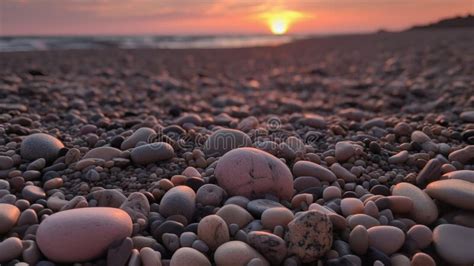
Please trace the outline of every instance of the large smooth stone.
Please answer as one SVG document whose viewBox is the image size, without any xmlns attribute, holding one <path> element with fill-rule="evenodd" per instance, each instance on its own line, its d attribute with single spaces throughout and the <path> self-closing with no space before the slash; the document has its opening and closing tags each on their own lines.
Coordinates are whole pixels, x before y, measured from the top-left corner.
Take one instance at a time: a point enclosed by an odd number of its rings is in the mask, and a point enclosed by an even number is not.
<svg viewBox="0 0 474 266">
<path fill-rule="evenodd" d="M 82 208 L 69 210 L 56 213 L 42 221 L 38 228 L 36 235 L 36 240 L 39 248 L 46 257 L 53 262 L 64 263 L 82 262 L 94 259 L 104 254 L 112 243 L 120 240 L 131 235 L 132 231 L 132 221 L 129 215 L 125 212 L 119 209 L 113 208 L 98 207 L 94 208 Z"/>
<path fill-rule="evenodd" d="M 293 193 L 293 177 L 287 166 L 277 158 L 270 154 L 254 148 L 240 148 L 230 151 L 220 158 L 218 162 L 214 173 L 220 186 L 224 188 L 230 196 L 238 195 L 250 198 L 256 198 L 263 197 L 267 194 L 272 194 L 282 199 L 290 200 Z"/>
<path fill-rule="evenodd" d="M 28 136 L 23 140 L 21 144 L 20 151 L 22 158 L 29 160 L 35 160 L 39 158 L 43 158 L 50 162 L 56 159 L 60 150 L 64 147 L 63 143 L 58 139 L 52 136 L 42 133 L 37 133 Z"/>
<path fill-rule="evenodd" d="M 469 182 L 464 180 L 456 179 L 449 179 L 447 180 L 442 180 L 433 182 L 428 185 L 425 190 L 427 194 L 433 198 L 449 204 L 462 209 L 469 210 L 474 210 L 474 183 Z"/>
<path fill-rule="evenodd" d="M 296 215 L 295 219 L 288 224 L 288 232 L 287 236 L 288 250 L 290 254 L 293 254 L 300 258 L 302 262 L 306 263 L 315 261 L 324 255 L 331 248 L 333 239 L 332 231 L 333 227 L 331 221 L 327 215 L 317 211 L 307 211 Z"/>
<path fill-rule="evenodd" d="M 252 141 L 248 135 L 241 131 L 232 129 L 220 129 L 211 134 L 204 144 L 203 150 L 207 156 L 211 156 L 218 157 L 223 155 L 227 152 L 234 149 L 242 147 L 248 147 L 252 145 Z"/>
<path fill-rule="evenodd" d="M 138 219 L 142 219 L 146 221 L 148 221 L 148 217 L 150 212 L 150 205 L 147 198 L 146 197 L 143 193 L 138 192 L 134 192 L 129 195 L 129 197 L 122 204 L 119 209 L 121 209 L 128 213 L 132 219 L 132 221 L 137 222 Z"/>
<path fill-rule="evenodd" d="M 474 183 L 474 170 L 457 170 L 459 171 L 454 171 L 447 173 L 442 176 L 442 179 L 459 179 L 467 181 Z"/>
<path fill-rule="evenodd" d="M 0 263 L 9 261 L 19 257 L 22 253 L 23 247 L 22 242 L 19 238 L 15 237 L 11 237 L 1 241 L 0 242 Z"/>
<path fill-rule="evenodd" d="M 396 227 L 392 226 L 374 226 L 367 230 L 369 238 L 369 245 L 383 252 L 388 255 L 392 254 L 399 250 L 402 246 L 405 240 L 405 236 L 404 232 L 400 229 Z"/>
<path fill-rule="evenodd" d="M 193 216 L 195 209 L 195 193 L 190 187 L 184 186 L 176 186 L 166 192 L 162 199 L 160 203 L 159 210 L 160 214 L 166 217 L 174 215 L 182 215 L 187 218 L 187 221 L 190 222 Z"/>
<path fill-rule="evenodd" d="M 206 256 L 197 250 L 192 248 L 187 247 L 183 247 L 179 249 L 173 254 L 173 255 L 170 262 L 170 266 L 181 266 L 185 265 L 206 266 L 211 266 L 211 264 Z"/>
<path fill-rule="evenodd" d="M 262 231 L 253 231 L 248 234 L 248 243 L 253 247 L 259 252 L 267 258 L 272 265 L 280 265 L 285 258 L 287 254 L 287 249 L 285 241 L 277 235 Z"/>
<path fill-rule="evenodd" d="M 474 254 L 473 250 L 474 244 L 474 228 L 467 227 L 451 224 L 444 224 L 436 227 L 433 232 L 433 242 L 438 254 L 445 260 L 451 264 L 468 265 L 474 265 Z"/>
<path fill-rule="evenodd" d="M 437 207 L 431 198 L 423 191 L 417 187 L 409 183 L 404 182 L 400 183 L 393 187 L 392 195 L 397 196 L 404 196 L 410 198 L 413 202 L 413 209 L 410 213 L 414 220 L 419 223 L 423 224 L 428 225 L 432 223 L 437 219 L 438 215 L 438 211 Z"/>
<path fill-rule="evenodd" d="M 131 151 L 131 158 L 134 163 L 144 165 L 170 159 L 174 157 L 175 155 L 173 147 L 169 144 L 164 142 L 158 142 L 156 143 L 147 144 L 136 147 Z"/>
<path fill-rule="evenodd" d="M 7 233 L 14 227 L 18 220 L 20 216 L 20 211 L 16 206 L 8 204 L 0 203 L 0 235 Z"/>
<path fill-rule="evenodd" d="M 214 260 L 217 266 L 246 266 L 251 260 L 256 258 L 261 260 L 263 266 L 270 265 L 266 259 L 259 253 L 253 248 L 244 242 L 238 241 L 231 241 L 225 243 L 217 248 L 214 254 Z"/>
<path fill-rule="evenodd" d="M 197 232 L 198 237 L 206 243 L 211 250 L 215 250 L 219 246 L 224 243 L 229 241 L 230 237 L 228 227 L 226 223 L 220 216 L 216 215 L 210 215 L 205 217 L 199 222 Z"/>
<path fill-rule="evenodd" d="M 335 174 L 326 168 L 315 163 L 308 161 L 299 161 L 294 164 L 293 169 L 293 173 L 295 177 L 304 176 L 312 176 L 317 178 L 321 181 L 333 182 L 337 179 Z"/>
<path fill-rule="evenodd" d="M 109 161 L 120 156 L 122 152 L 118 149 L 111 147 L 103 146 L 105 147 L 101 147 L 95 148 L 87 152 L 82 159 L 88 159 L 90 158 L 101 159 L 105 161 Z"/>
<path fill-rule="evenodd" d="M 122 143 L 120 147 L 121 150 L 126 150 L 135 147 L 137 143 L 141 142 L 145 142 L 147 143 L 151 142 L 154 137 L 156 137 L 156 132 L 154 129 L 146 127 L 142 127 L 142 128 L 137 129 L 134 133 L 125 139 Z"/>
</svg>

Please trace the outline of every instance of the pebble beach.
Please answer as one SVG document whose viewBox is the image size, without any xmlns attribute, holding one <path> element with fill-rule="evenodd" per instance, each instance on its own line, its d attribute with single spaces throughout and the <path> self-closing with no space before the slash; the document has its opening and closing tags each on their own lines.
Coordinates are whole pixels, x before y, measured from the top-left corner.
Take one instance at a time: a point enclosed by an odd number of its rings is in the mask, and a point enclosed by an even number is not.
<svg viewBox="0 0 474 266">
<path fill-rule="evenodd" d="M 335 36 L 301 40 L 278 46 L 226 49 L 129 49 L 61 50 L 0 53 L 0 265 L 77 265 L 182 266 L 346 265 L 395 266 L 474 265 L 474 29 L 450 29 Z"/>
</svg>

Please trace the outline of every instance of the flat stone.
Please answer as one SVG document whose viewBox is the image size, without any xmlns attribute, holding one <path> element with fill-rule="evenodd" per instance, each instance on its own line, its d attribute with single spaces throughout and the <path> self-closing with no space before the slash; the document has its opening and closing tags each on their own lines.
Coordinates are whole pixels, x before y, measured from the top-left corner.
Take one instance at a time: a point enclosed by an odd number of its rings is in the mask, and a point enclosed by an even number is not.
<svg viewBox="0 0 474 266">
<path fill-rule="evenodd" d="M 436 227 L 433 232 L 433 242 L 437 252 L 440 256 L 450 264 L 470 265 L 474 264 L 474 252 L 472 252 L 472 248 L 474 245 L 474 228 L 472 228 L 451 224 L 443 224 Z"/>
<path fill-rule="evenodd" d="M 233 266 L 231 265 L 240 266 L 246 266 L 251 260 L 256 258 L 261 260 L 263 265 L 270 265 L 266 259 L 257 251 L 253 248 L 244 242 L 240 241 L 229 241 L 218 247 L 214 254 L 214 260 L 217 266 Z"/>
<path fill-rule="evenodd" d="M 463 122 L 474 123 L 474 111 L 465 111 L 460 114 L 460 115 L 461 120 L 465 121 Z"/>
<path fill-rule="evenodd" d="M 211 266 L 211 264 L 206 256 L 200 252 L 195 249 L 187 247 L 183 247 L 179 249 L 173 254 L 173 255 L 170 262 L 170 266 L 195 265 L 198 266 Z"/>
<path fill-rule="evenodd" d="M 416 222 L 423 224 L 428 225 L 434 222 L 438 217 L 438 210 L 432 199 L 423 191 L 417 187 L 409 183 L 403 182 L 394 186 L 392 191 L 392 195 L 399 196 L 405 196 L 409 198 L 413 201 L 413 210 L 410 214 Z"/>
<path fill-rule="evenodd" d="M 326 168 L 323 167 L 315 163 L 308 161 L 299 161 L 294 164 L 293 168 L 293 172 L 294 176 L 298 177 L 301 176 L 312 176 L 317 178 L 321 181 L 326 181 L 330 183 L 334 182 L 337 179 L 335 174 Z"/>
<path fill-rule="evenodd" d="M 230 151 L 220 158 L 214 172 L 218 183 L 230 196 L 238 195 L 250 198 L 262 198 L 267 194 L 271 194 L 281 199 L 289 200 L 293 194 L 293 177 L 289 169 L 282 161 L 270 154 L 254 148 L 240 148 Z"/>
<path fill-rule="evenodd" d="M 341 142 L 337 142 L 335 146 L 335 157 L 337 161 L 342 162 L 343 162 L 351 158 L 355 154 L 355 150 L 356 150 L 354 146 L 351 142 L 347 141 L 339 141 Z"/>
<path fill-rule="evenodd" d="M 118 149 L 111 147 L 110 147 L 104 146 L 106 147 L 101 147 L 95 148 L 89 151 L 84 155 L 82 159 L 87 159 L 92 158 L 97 159 L 101 159 L 105 161 L 109 161 L 117 157 L 120 157 L 122 151 Z"/>
<path fill-rule="evenodd" d="M 43 199 L 46 198 L 46 195 L 43 189 L 39 187 L 32 185 L 28 185 L 30 186 L 25 186 L 22 190 L 22 197 L 30 202 L 34 203 L 35 202 L 39 199 Z"/>
<path fill-rule="evenodd" d="M 175 155 L 173 147 L 167 143 L 163 142 L 158 142 L 156 143 L 146 144 L 134 148 L 131 152 L 131 158 L 134 163 L 144 165 L 170 159 L 174 157 Z"/>
<path fill-rule="evenodd" d="M 449 204 L 462 209 L 469 210 L 474 210 L 474 183 L 459 179 L 448 179 L 446 180 L 441 180 L 433 182 L 428 185 L 425 190 L 427 194 L 433 198 Z"/>
<path fill-rule="evenodd" d="M 244 147 L 248 147 L 252 145 L 252 141 L 248 135 L 243 132 L 239 130 L 231 129 L 221 129 L 212 133 L 210 137 L 205 141 L 203 149 L 204 153 L 208 156 L 218 157 L 223 155 L 229 151 L 237 148 Z"/>
<path fill-rule="evenodd" d="M 345 198 L 341 200 L 341 210 L 342 214 L 346 217 L 354 214 L 358 214 L 363 213 L 364 209 L 364 205 L 361 200 L 360 200 L 356 198 Z"/>
</svg>

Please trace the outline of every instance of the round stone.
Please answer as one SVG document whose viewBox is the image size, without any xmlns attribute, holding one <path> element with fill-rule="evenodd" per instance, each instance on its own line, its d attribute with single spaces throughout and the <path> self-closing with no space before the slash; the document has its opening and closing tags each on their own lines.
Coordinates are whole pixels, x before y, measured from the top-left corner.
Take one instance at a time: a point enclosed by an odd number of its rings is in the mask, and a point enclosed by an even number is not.
<svg viewBox="0 0 474 266">
<path fill-rule="evenodd" d="M 323 198 L 326 202 L 332 199 L 341 198 L 341 189 L 335 186 L 328 186 L 330 187 L 326 187 L 323 192 Z"/>
<path fill-rule="evenodd" d="M 332 230 L 333 229 L 331 221 L 327 215 L 316 211 L 308 211 L 306 212 L 298 213 L 293 221 L 288 224 L 288 232 L 287 236 L 288 248 L 289 253 L 295 255 L 300 258 L 303 263 L 313 262 L 323 256 L 331 248 L 333 239 Z"/>
<path fill-rule="evenodd" d="M 367 229 L 363 226 L 362 225 L 358 225 L 350 232 L 349 239 L 349 244 L 352 250 L 358 255 L 363 255 L 366 253 L 369 246 L 369 241 Z"/>
<path fill-rule="evenodd" d="M 130 236 L 132 232 L 132 222 L 128 214 L 120 209 L 99 207 L 95 208 L 82 208 L 69 210 L 56 213 L 42 221 L 38 228 L 36 235 L 36 240 L 39 248 L 46 257 L 53 262 L 64 263 L 82 262 L 94 259 L 105 253 L 110 245 L 114 242 Z"/>
<path fill-rule="evenodd" d="M 197 232 L 199 239 L 203 240 L 208 246 L 211 250 L 215 250 L 219 246 L 226 242 L 230 240 L 229 230 L 226 223 L 220 216 L 216 215 L 210 215 L 205 217 L 199 222 Z"/>
<path fill-rule="evenodd" d="M 211 264 L 207 257 L 203 254 L 195 249 L 187 247 L 182 247 L 175 252 L 171 258 L 170 262 L 170 266 L 195 265 L 198 266 L 211 266 Z"/>
<path fill-rule="evenodd" d="M 257 250 L 261 254 L 265 256 L 272 265 L 280 265 L 285 258 L 287 254 L 287 249 L 285 241 L 277 235 L 262 231 L 253 231 L 248 234 L 248 244 Z"/>
<path fill-rule="evenodd" d="M 175 155 L 173 147 L 169 144 L 164 142 L 158 142 L 156 143 L 146 144 L 133 148 L 131 152 L 131 158 L 134 163 L 138 164 L 145 165 L 173 158 Z"/>
<path fill-rule="evenodd" d="M 27 136 L 21 143 L 20 151 L 22 158 L 29 160 L 35 160 L 39 158 L 43 158 L 49 162 L 54 161 L 57 157 L 59 152 L 64 146 L 62 142 L 56 138 L 52 136 L 42 133 L 38 133 Z"/>
<path fill-rule="evenodd" d="M 270 154 L 254 148 L 239 148 L 230 151 L 220 158 L 215 169 L 215 175 L 219 185 L 225 189 L 229 195 L 240 195 L 249 198 L 256 198 L 263 197 L 267 194 L 271 194 L 283 199 L 289 200 L 293 194 L 293 177 L 287 166 L 277 158 Z"/>
<path fill-rule="evenodd" d="M 23 248 L 22 242 L 19 238 L 15 237 L 10 237 L 0 242 L 0 262 L 7 262 L 21 256 Z"/>
<path fill-rule="evenodd" d="M 416 222 L 423 224 L 428 225 L 432 223 L 437 219 L 438 215 L 438 211 L 437 207 L 433 201 L 424 191 L 413 185 L 409 183 L 404 182 L 400 183 L 393 187 L 392 195 L 397 196 L 404 196 L 410 198 L 413 202 L 413 209 L 411 215 Z"/>
<path fill-rule="evenodd" d="M 355 153 L 355 149 L 354 145 L 351 144 L 353 143 L 346 141 L 339 141 L 341 142 L 337 142 L 335 146 L 335 157 L 337 161 L 342 162 L 346 161 L 347 160 L 352 157 Z"/>
<path fill-rule="evenodd" d="M 341 204 L 340 205 L 342 214 L 346 217 L 350 215 L 362 213 L 364 212 L 364 205 L 361 200 L 360 200 L 356 198 L 345 198 L 341 200 Z"/>
<path fill-rule="evenodd" d="M 195 192 L 190 188 L 186 186 L 176 186 L 167 191 L 163 197 L 160 203 L 159 210 L 160 214 L 166 217 L 173 215 L 183 215 L 189 223 L 194 215 L 195 207 Z"/>
<path fill-rule="evenodd" d="M 401 248 L 405 240 L 405 236 L 404 232 L 400 229 L 396 227 L 392 226 L 374 226 L 367 230 L 369 238 L 369 245 L 383 252 L 387 255 L 391 255 L 397 251 Z"/>
<path fill-rule="evenodd" d="M 412 226 L 408 231 L 407 234 L 407 238 L 412 240 L 415 242 L 418 249 L 423 249 L 427 247 L 431 244 L 433 238 L 433 234 L 430 228 L 424 225 L 418 225 L 420 224 Z"/>
<path fill-rule="evenodd" d="M 335 181 L 337 179 L 335 174 L 326 168 L 315 163 L 308 161 L 299 161 L 294 164 L 293 169 L 293 173 L 296 177 L 303 176 L 312 176 L 317 178 L 321 181 L 326 181 L 331 183 Z"/>
<path fill-rule="evenodd" d="M 12 158 L 7 156 L 0 156 L 0 170 L 4 170 L 12 168 L 14 166 L 14 162 Z"/>
<path fill-rule="evenodd" d="M 435 266 L 437 265 L 433 258 L 427 254 L 422 252 L 417 252 L 412 258 L 411 262 L 411 266 Z"/>
<path fill-rule="evenodd" d="M 20 216 L 20 211 L 16 206 L 8 204 L 2 203 L 0 203 L 0 235 L 2 235 L 8 233 L 16 224 Z"/>
<path fill-rule="evenodd" d="M 121 144 L 120 149 L 122 150 L 126 150 L 132 148 L 133 148 L 138 144 L 136 143 L 143 142 L 148 143 L 152 141 L 155 136 L 157 135 L 155 131 L 151 128 L 146 127 L 142 127 L 142 128 L 137 129 L 134 133 L 125 139 Z"/>
<path fill-rule="evenodd" d="M 226 194 L 225 190 L 218 186 L 214 184 L 205 184 L 198 189 L 196 195 L 196 202 L 201 204 L 204 206 L 210 205 L 211 206 L 220 206 L 223 201 L 226 197 L 227 194 Z"/>
<path fill-rule="evenodd" d="M 218 247 L 214 254 L 214 260 L 217 266 L 233 266 L 231 265 L 240 266 L 246 266 L 251 260 L 256 258 L 262 260 L 263 265 L 270 265 L 264 257 L 253 248 L 244 242 L 238 241 L 229 241 Z"/>
<path fill-rule="evenodd" d="M 472 228 L 451 224 L 443 224 L 436 227 L 433 232 L 433 242 L 437 252 L 440 256 L 450 264 L 461 265 L 470 265 L 474 264 L 474 252 L 472 252 L 472 247 L 474 247 L 474 228 Z"/>
<path fill-rule="evenodd" d="M 274 208 L 270 208 L 266 210 L 262 213 L 261 219 L 262 225 L 263 223 L 264 228 L 272 230 L 277 226 L 281 225 L 279 226 L 287 227 L 288 223 L 292 221 L 294 219 L 294 215 L 292 211 L 286 208 L 282 207 L 278 207 Z"/>
<path fill-rule="evenodd" d="M 218 157 L 223 155 L 229 151 L 237 148 L 244 147 L 248 147 L 252 145 L 252 142 L 249 136 L 243 132 L 239 130 L 229 129 L 220 129 L 211 134 L 211 135 L 205 142 L 203 150 L 207 156 L 211 156 Z"/>
<path fill-rule="evenodd" d="M 237 205 L 233 204 L 229 204 L 224 206 L 217 211 L 216 215 L 220 216 L 227 224 L 227 225 L 236 224 L 241 228 L 242 228 L 252 221 L 253 219 L 252 215 L 246 210 L 243 208 Z"/>
<path fill-rule="evenodd" d="M 433 182 L 428 185 L 425 190 L 426 193 L 433 198 L 465 210 L 474 210 L 474 183 L 467 181 L 459 179 L 449 179 L 445 180 L 441 180 Z"/>
</svg>

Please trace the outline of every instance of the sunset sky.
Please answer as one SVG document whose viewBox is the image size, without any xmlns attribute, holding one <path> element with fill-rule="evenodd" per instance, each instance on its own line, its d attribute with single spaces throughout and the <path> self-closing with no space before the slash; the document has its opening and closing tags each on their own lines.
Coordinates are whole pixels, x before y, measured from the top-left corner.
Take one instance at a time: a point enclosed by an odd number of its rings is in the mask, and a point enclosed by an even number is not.
<svg viewBox="0 0 474 266">
<path fill-rule="evenodd" d="M 289 33 L 299 34 L 316 33 L 335 33 L 375 31 L 379 29 L 398 30 L 417 24 L 421 24 L 452 16 L 474 13 L 474 0 L 295 0 L 277 1 L 223 0 L 0 0 L 0 35 L 81 35 L 170 34 L 237 34 L 270 33 L 271 23 L 281 31 L 286 26 Z M 285 25 L 280 25 L 281 14 L 285 14 Z"/>
</svg>

